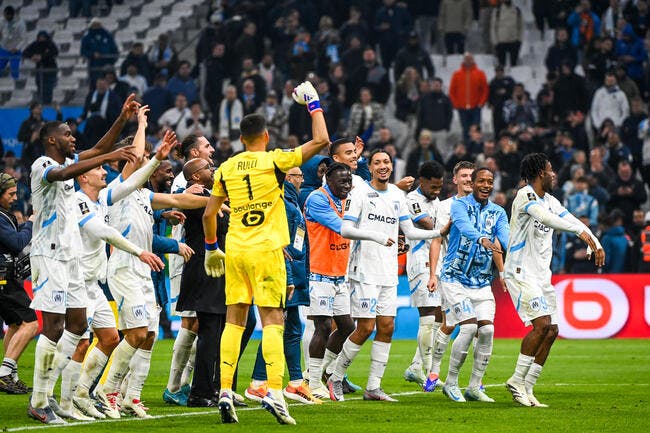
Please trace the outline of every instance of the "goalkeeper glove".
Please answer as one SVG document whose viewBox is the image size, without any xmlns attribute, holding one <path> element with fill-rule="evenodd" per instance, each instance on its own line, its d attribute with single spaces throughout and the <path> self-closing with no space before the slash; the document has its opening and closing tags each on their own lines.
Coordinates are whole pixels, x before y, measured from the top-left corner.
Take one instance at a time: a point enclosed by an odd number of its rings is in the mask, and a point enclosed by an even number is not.
<svg viewBox="0 0 650 433">
<path fill-rule="evenodd" d="M 316 90 L 313 86 L 311 82 L 305 81 L 296 87 L 293 92 L 292 96 L 295 101 L 302 105 L 306 105 L 310 115 L 318 111 L 322 111 L 320 104 L 319 98 L 318 94 Z"/>
<path fill-rule="evenodd" d="M 225 264 L 224 266 L 225 255 L 223 251 L 219 249 L 218 245 L 216 240 L 210 242 L 206 240 L 205 245 L 206 252 L 205 250 L 204 268 L 207 275 L 216 278 L 225 274 Z"/>
</svg>

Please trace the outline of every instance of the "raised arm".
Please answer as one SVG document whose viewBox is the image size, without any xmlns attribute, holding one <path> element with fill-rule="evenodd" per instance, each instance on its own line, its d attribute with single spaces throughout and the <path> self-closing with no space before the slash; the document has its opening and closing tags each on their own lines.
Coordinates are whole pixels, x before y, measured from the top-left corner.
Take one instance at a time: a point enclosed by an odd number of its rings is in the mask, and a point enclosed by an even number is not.
<svg viewBox="0 0 650 433">
<path fill-rule="evenodd" d="M 96 156 L 104 154 L 110 151 L 120 135 L 126 123 L 137 111 L 140 105 L 135 99 L 136 95 L 132 93 L 127 98 L 122 107 L 120 114 L 111 127 L 93 148 L 79 153 L 79 159 L 84 160 L 96 157 Z"/>
<path fill-rule="evenodd" d="M 64 167 L 50 166 L 44 173 L 44 178 L 49 182 L 63 181 L 71 179 L 105 163 L 122 160 L 127 160 L 131 161 L 135 160 L 135 156 L 133 146 L 127 146 L 106 154 L 102 154 Z"/>
<path fill-rule="evenodd" d="M 208 197 L 191 194 L 176 194 L 154 193 L 152 200 L 152 205 L 153 209 L 165 209 L 169 208 L 190 209 L 196 209 L 205 207 L 208 203 Z"/>
<path fill-rule="evenodd" d="M 122 179 L 126 180 L 139 166 L 143 158 L 145 149 L 145 133 L 147 125 L 147 114 L 149 111 L 149 106 L 143 106 L 138 109 L 137 113 L 138 127 L 133 140 L 134 151 L 136 155 L 136 161 L 127 163 L 122 170 L 121 175 Z"/>
<path fill-rule="evenodd" d="M 311 116 L 312 124 L 312 139 L 301 146 L 302 156 L 303 163 L 318 153 L 329 144 L 329 136 L 322 108 L 321 109 L 318 93 L 309 81 L 305 81 L 296 87 L 293 92 L 293 97 L 295 101 L 302 105 L 306 105 Z"/>
</svg>

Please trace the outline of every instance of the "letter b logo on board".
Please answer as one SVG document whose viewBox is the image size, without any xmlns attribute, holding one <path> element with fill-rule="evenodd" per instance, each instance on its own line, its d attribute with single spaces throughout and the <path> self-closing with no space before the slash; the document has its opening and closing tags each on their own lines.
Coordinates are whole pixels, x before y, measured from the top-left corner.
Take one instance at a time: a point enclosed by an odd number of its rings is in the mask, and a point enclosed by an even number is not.
<svg viewBox="0 0 650 433">
<path fill-rule="evenodd" d="M 555 286 L 557 293 L 557 311 L 560 336 L 567 338 L 608 338 L 619 332 L 626 323 L 629 313 L 629 300 L 621 287 L 611 280 L 596 278 L 571 278 L 558 282 Z"/>
</svg>

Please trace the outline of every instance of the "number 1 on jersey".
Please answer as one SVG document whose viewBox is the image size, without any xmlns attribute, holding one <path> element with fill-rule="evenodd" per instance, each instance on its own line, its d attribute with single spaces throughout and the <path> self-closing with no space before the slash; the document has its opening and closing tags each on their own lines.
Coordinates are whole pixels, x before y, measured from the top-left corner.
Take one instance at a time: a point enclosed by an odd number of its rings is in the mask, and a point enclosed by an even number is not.
<svg viewBox="0 0 650 433">
<path fill-rule="evenodd" d="M 249 197 L 249 200 L 253 200 L 253 194 L 250 179 L 250 174 L 248 174 L 243 177 L 243 179 L 247 185 Z"/>
</svg>

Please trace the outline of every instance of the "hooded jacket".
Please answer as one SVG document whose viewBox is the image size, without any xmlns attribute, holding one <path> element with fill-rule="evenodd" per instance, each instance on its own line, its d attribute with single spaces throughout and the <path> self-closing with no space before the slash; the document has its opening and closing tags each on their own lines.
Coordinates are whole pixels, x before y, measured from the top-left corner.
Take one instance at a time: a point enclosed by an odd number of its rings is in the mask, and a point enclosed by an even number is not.
<svg viewBox="0 0 650 433">
<path fill-rule="evenodd" d="M 642 77 L 643 73 L 643 62 L 648 58 L 643 42 L 635 33 L 631 24 L 626 24 L 623 30 L 621 38 L 617 39 L 615 46 L 615 53 L 617 57 L 625 56 L 629 56 L 633 57 L 633 60 L 629 62 L 623 62 L 626 66 L 627 75 L 633 79 L 638 79 Z"/>
<path fill-rule="evenodd" d="M 454 107 L 460 110 L 464 110 L 482 107 L 487 101 L 489 94 L 489 89 L 485 73 L 476 66 L 476 64 L 472 64 L 471 66 L 467 67 L 463 65 L 453 73 L 450 84 L 449 91 L 449 96 Z"/>
</svg>

